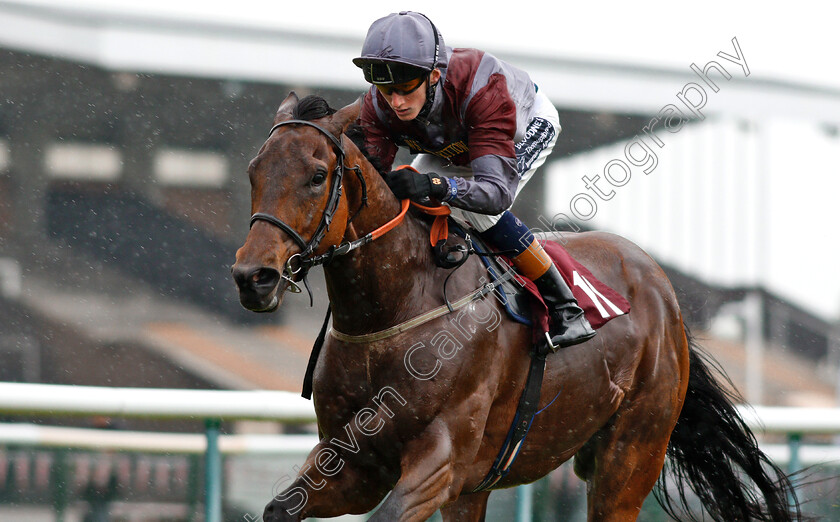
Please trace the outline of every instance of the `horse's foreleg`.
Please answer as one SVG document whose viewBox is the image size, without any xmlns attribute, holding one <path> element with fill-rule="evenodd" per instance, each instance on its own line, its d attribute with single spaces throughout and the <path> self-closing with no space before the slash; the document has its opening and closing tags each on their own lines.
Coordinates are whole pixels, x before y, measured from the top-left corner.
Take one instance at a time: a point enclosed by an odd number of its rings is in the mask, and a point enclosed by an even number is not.
<svg viewBox="0 0 840 522">
<path fill-rule="evenodd" d="M 485 491 L 479 493 L 463 495 L 453 502 L 441 508 L 441 514 L 444 522 L 485 522 L 486 512 L 490 491 Z"/>
<path fill-rule="evenodd" d="M 308 517 L 333 517 L 351 513 L 358 514 L 368 512 L 376 506 L 387 493 L 387 488 L 380 485 L 387 482 L 377 475 L 375 470 L 366 473 L 344 457 L 342 453 L 329 443 L 321 442 L 310 453 L 304 464 L 299 468 L 297 476 L 288 487 L 276 494 L 266 507 L 263 516 L 264 522 L 296 522 Z M 281 487 L 286 484 L 281 482 L 277 485 Z"/>
<path fill-rule="evenodd" d="M 407 443 L 401 457 L 401 477 L 387 499 L 371 518 L 369 522 L 404 522 L 425 521 L 453 496 L 450 489 L 454 475 L 452 463 L 451 441 L 448 429 L 442 421 L 437 420 L 432 422 L 420 436 Z"/>
</svg>

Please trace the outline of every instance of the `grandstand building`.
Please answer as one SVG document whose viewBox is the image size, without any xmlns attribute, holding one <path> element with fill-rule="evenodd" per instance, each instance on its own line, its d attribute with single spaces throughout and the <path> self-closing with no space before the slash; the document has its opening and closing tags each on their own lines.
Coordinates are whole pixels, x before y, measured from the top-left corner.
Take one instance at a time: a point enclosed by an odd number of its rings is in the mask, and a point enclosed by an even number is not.
<svg viewBox="0 0 840 522">
<path fill-rule="evenodd" d="M 143 387 L 299 390 L 309 351 L 328 303 L 322 279 L 314 276 L 315 309 L 303 297 L 291 298 L 278 315 L 257 315 L 242 311 L 228 270 L 248 228 L 249 192 L 246 167 L 264 139 L 278 104 L 289 91 L 320 94 L 338 108 L 356 99 L 366 87 L 350 61 L 361 45 L 358 38 L 252 27 L 240 22 L 225 23 L 51 4 L 0 0 L 0 381 Z M 531 226 L 543 229 L 605 229 L 625 235 L 653 254 L 672 278 L 687 321 L 751 402 L 775 405 L 836 405 L 840 370 L 839 295 L 823 296 L 835 309 L 807 299 L 789 297 L 788 287 L 773 281 L 774 223 L 801 219 L 803 227 L 821 226 L 789 207 L 779 210 L 764 177 L 785 137 L 777 121 L 794 118 L 827 150 L 839 151 L 840 91 L 762 80 L 711 54 L 732 78 L 703 62 L 673 69 L 572 61 L 512 53 L 497 53 L 528 70 L 559 109 L 564 131 L 544 172 L 529 184 L 514 210 Z M 685 118 L 665 123 L 669 106 L 680 107 Z M 134 420 L 128 426 L 155 429 L 159 424 Z M 691 84 L 701 86 L 707 99 L 700 108 L 699 93 Z M 175 429 L 195 430 L 187 421 Z"/>
</svg>

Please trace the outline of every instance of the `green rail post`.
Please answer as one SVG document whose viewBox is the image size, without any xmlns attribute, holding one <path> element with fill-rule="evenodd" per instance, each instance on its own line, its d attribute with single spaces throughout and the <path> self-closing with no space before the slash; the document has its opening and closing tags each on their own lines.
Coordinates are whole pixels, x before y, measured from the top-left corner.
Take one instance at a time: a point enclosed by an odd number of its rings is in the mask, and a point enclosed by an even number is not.
<svg viewBox="0 0 840 522">
<path fill-rule="evenodd" d="M 221 458 L 219 447 L 219 435 L 221 423 L 220 419 L 207 419 L 205 424 L 206 426 L 206 439 L 207 445 L 205 455 L 205 522 L 222 522 L 222 481 Z"/>
<path fill-rule="evenodd" d="M 788 466 L 788 475 L 792 474 L 800 469 L 800 459 L 801 433 L 790 433 L 788 436 L 788 440 L 790 455 Z M 788 505 L 793 505 L 794 503 L 793 492 L 789 492 L 788 497 Z"/>
<path fill-rule="evenodd" d="M 792 433 L 788 435 L 788 442 L 790 451 L 790 455 L 788 467 L 788 473 L 791 474 L 799 470 L 801 465 L 800 461 L 801 433 Z"/>
<path fill-rule="evenodd" d="M 516 488 L 516 522 L 531 522 L 533 518 L 532 510 L 533 494 L 533 484 L 525 484 Z"/>
<path fill-rule="evenodd" d="M 66 509 L 69 503 L 71 487 L 70 473 L 68 461 L 68 451 L 60 449 L 55 452 L 55 459 L 53 467 L 54 493 L 53 499 L 56 522 L 65 522 Z"/>
</svg>

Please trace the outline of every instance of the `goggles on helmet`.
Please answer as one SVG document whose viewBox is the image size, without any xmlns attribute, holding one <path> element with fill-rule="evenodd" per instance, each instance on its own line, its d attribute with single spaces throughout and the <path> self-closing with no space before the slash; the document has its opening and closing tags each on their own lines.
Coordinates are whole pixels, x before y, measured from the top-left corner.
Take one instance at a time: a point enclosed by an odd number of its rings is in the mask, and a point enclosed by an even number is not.
<svg viewBox="0 0 840 522">
<path fill-rule="evenodd" d="M 361 66 L 366 82 L 376 85 L 398 85 L 410 82 L 427 74 L 429 72 L 421 68 L 406 64 L 394 62 L 368 61 Z"/>
<path fill-rule="evenodd" d="M 406 96 L 418 90 L 424 83 L 428 77 L 427 74 L 413 80 L 395 85 L 385 85 L 375 84 L 376 88 L 384 95 L 389 96 L 395 93 L 401 96 Z"/>
</svg>

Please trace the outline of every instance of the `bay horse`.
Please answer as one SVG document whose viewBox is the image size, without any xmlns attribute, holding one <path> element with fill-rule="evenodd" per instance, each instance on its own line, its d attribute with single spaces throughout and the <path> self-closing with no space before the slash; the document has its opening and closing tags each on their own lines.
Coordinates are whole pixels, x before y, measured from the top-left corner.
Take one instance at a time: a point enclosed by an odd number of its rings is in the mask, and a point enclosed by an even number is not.
<svg viewBox="0 0 840 522">
<path fill-rule="evenodd" d="M 532 332 L 524 325 L 507 319 L 497 298 L 473 298 L 459 312 L 428 318 L 414 328 L 411 321 L 445 304 L 441 289 L 452 270 L 437 267 L 431 254 L 428 219 L 412 210 L 397 225 L 393 219 L 405 210 L 357 145 L 343 133 L 359 118 L 360 101 L 336 111 L 316 96 L 300 99 L 292 92 L 280 105 L 267 140 L 249 166 L 252 226 L 231 270 L 242 306 L 255 312 L 274 311 L 311 265 L 323 263 L 333 320 L 314 373 L 314 400 L 320 439 L 291 483 L 266 505 L 263 520 L 274 522 L 367 513 L 378 507 L 370 521 L 425 521 L 439 509 L 445 522 L 484 521 L 490 490 L 474 492 L 491 468 L 511 424 L 528 370 Z M 645 498 L 661 478 L 657 498 L 672 517 L 691 516 L 684 491 L 690 486 L 701 500 L 705 511 L 718 521 L 801 520 L 799 505 L 789 478 L 760 451 L 751 432 L 739 418 L 711 363 L 688 337 L 673 288 L 660 267 L 641 249 L 621 237 L 601 232 L 544 236 L 558 241 L 593 274 L 629 300 L 632 311 L 605 324 L 593 339 L 548 355 L 537 415 L 511 469 L 491 489 L 506 488 L 535 481 L 574 456 L 574 472 L 587 483 L 588 521 L 635 521 Z M 471 256 L 448 284 L 448 295 L 469 296 L 487 282 L 487 271 L 477 257 Z M 663 487 L 666 475 L 677 481 L 677 495 Z"/>
</svg>

